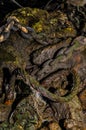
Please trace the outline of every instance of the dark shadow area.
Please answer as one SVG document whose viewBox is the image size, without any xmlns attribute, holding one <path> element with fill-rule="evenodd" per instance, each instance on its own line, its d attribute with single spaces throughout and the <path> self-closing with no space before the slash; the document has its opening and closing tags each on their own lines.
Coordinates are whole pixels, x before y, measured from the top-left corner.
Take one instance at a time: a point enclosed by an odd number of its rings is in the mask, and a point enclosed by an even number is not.
<svg viewBox="0 0 86 130">
<path fill-rule="evenodd" d="M 36 130 L 41 130 L 42 128 L 47 127 L 48 129 L 49 122 L 48 121 L 44 121 L 41 126 L 41 127 Z"/>
<path fill-rule="evenodd" d="M 59 122 L 59 124 L 62 130 L 66 130 L 65 126 L 64 128 L 64 123 L 65 119 L 61 119 Z"/>
<path fill-rule="evenodd" d="M 5 93 L 6 95 L 6 93 L 9 88 L 9 84 L 11 77 L 11 73 L 9 69 L 10 68 L 5 68 L 7 67 L 3 68 L 3 76 L 2 89 L 2 94 Z"/>
</svg>

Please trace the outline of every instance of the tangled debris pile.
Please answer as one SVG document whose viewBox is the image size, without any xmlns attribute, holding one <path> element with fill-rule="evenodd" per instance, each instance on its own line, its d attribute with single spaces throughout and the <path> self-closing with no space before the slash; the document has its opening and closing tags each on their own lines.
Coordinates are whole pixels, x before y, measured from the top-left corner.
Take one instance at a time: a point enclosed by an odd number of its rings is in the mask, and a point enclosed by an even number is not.
<svg viewBox="0 0 86 130">
<path fill-rule="evenodd" d="M 52 5 L 47 4 L 45 10 L 27 7 L 16 10 L 6 16 L 4 20 L 3 24 L 0 28 L 0 90 L 0 130 L 18 130 L 55 130 L 85 130 L 86 126 L 86 99 L 86 62 L 86 14 L 85 5 L 77 7 L 68 2 L 66 7 L 61 5 L 60 3 L 60 7 L 52 11 L 48 11 Z"/>
</svg>

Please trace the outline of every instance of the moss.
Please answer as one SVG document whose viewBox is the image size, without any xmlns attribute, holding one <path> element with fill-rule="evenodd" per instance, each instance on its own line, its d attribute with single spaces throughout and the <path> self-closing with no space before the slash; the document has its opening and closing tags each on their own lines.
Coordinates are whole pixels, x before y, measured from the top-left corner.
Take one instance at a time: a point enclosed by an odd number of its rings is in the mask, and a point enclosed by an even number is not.
<svg viewBox="0 0 86 130">
<path fill-rule="evenodd" d="M 43 29 L 43 25 L 41 24 L 44 24 L 40 21 L 36 23 L 33 27 L 36 31 L 37 32 L 41 32 Z"/>
<path fill-rule="evenodd" d="M 33 8 L 35 9 L 28 8 L 30 7 L 24 7 L 26 8 L 22 8 L 14 11 L 10 14 L 9 15 L 8 14 L 6 18 L 10 16 L 15 16 L 19 21 L 19 23 L 25 26 L 29 26 L 33 28 L 37 33 L 44 32 L 46 35 L 51 33 L 52 35 L 54 31 L 54 34 L 56 34 L 55 37 L 62 38 L 60 37 L 70 36 L 74 37 L 76 34 L 76 32 L 74 28 L 70 22 L 68 20 L 66 14 L 65 14 L 60 11 L 55 12 L 51 13 L 48 13 L 47 11 L 39 9 Z M 66 25 L 65 27 L 64 29 L 64 25 Z"/>
<path fill-rule="evenodd" d="M 30 80 L 30 83 L 34 85 L 32 86 L 38 91 L 44 95 L 44 96 L 48 98 L 52 101 L 59 102 L 67 102 L 71 100 L 73 99 L 71 98 L 75 98 L 73 97 L 77 95 L 80 82 L 80 78 L 74 70 L 71 70 L 71 72 L 73 75 L 73 80 L 74 84 L 73 82 L 74 85 L 72 90 L 67 96 L 61 97 L 56 94 L 56 95 L 51 93 L 44 88 L 40 83 L 39 85 L 39 82 L 32 77 L 27 75 L 27 76 Z"/>
<path fill-rule="evenodd" d="M 16 16 L 20 23 L 24 25 L 28 25 L 30 20 L 31 23 L 30 18 L 32 18 L 31 21 L 33 19 L 38 20 L 36 19 L 40 19 L 47 14 L 47 12 L 40 9 L 41 10 L 37 9 L 34 9 L 36 8 L 32 9 L 28 7 L 24 7 L 26 8 L 22 8 L 14 11 L 10 14 L 7 15 L 6 18 L 10 16 Z"/>
</svg>

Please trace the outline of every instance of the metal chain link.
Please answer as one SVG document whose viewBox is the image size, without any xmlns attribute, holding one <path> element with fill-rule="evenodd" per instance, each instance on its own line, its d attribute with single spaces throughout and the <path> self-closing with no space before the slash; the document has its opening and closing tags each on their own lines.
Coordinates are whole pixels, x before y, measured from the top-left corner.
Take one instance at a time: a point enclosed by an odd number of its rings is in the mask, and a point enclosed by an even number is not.
<svg viewBox="0 0 86 130">
<path fill-rule="evenodd" d="M 33 28 L 29 27 L 26 27 L 19 23 L 19 21 L 15 16 L 11 16 L 7 18 L 7 23 L 4 25 L 0 27 L 0 43 L 8 39 L 9 35 L 10 37 L 11 30 L 16 31 L 20 30 L 18 31 L 20 31 L 22 36 L 27 39 L 27 38 L 30 39 L 32 35 L 33 40 L 34 39 L 39 43 L 45 45 L 49 44 L 44 41 L 41 41 L 41 39 L 39 39 L 36 33 Z M 60 50 L 58 55 L 57 56 L 57 57 L 63 55 L 67 57 L 67 55 L 71 55 L 71 52 L 79 50 L 84 50 L 82 49 L 86 48 L 86 37 L 82 36 L 78 36 L 80 37 L 75 38 L 72 43 L 69 47 L 66 47 Z"/>
<path fill-rule="evenodd" d="M 14 16 L 10 16 L 9 18 L 8 16 L 7 23 L 6 24 L 0 27 L 0 42 L 2 42 L 8 39 L 8 38 L 12 29 L 14 31 L 20 30 L 22 32 L 24 32 L 22 33 L 27 35 L 29 32 L 31 32 L 31 30 L 30 26 L 29 28 L 25 27 L 19 23 L 19 20 Z M 33 32 L 33 29 L 32 30 Z M 30 31 L 29 31 L 29 30 L 30 30 Z"/>
<path fill-rule="evenodd" d="M 1 27 L 0 28 L 0 42 L 2 42 L 6 40 L 7 40 L 7 39 L 9 36 L 11 32 L 11 30 L 15 31 L 20 30 L 26 37 L 30 34 L 29 33 L 35 32 L 34 31 L 32 28 L 28 27 L 26 27 L 20 24 L 18 19 L 16 17 L 12 16 L 10 16 L 9 18 L 8 16 L 7 23 Z M 75 51 L 84 50 L 82 49 L 86 48 L 86 37 L 82 36 L 75 38 L 71 45 L 66 47 L 65 50 L 63 47 L 63 50 L 59 51 L 59 55 L 57 55 L 58 62 L 64 62 L 64 60 L 66 58 L 67 60 L 67 56 L 69 58 L 72 54 Z M 47 97 L 54 101 L 67 101 L 71 99 L 71 97 L 72 99 L 74 95 L 76 95 L 78 89 L 77 89 L 79 85 L 80 82 L 78 77 L 74 72 L 73 74 L 75 78 L 75 84 L 73 93 L 69 95 L 66 97 L 59 97 L 55 95 L 54 95 L 47 91 L 42 87 L 40 87 L 40 84 L 31 77 L 29 75 L 28 79 L 29 78 L 31 83 L 34 87 L 36 89 L 41 92 Z M 59 60 L 59 56 L 63 57 L 61 58 Z M 64 58 L 64 55 L 66 57 Z"/>
</svg>

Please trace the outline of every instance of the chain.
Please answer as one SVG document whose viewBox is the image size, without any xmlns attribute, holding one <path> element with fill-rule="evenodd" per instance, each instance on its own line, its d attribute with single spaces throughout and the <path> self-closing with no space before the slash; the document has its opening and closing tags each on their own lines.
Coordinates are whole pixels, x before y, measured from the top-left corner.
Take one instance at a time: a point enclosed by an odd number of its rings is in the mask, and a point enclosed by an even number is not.
<svg viewBox="0 0 86 130">
<path fill-rule="evenodd" d="M 34 30 L 33 28 L 24 26 L 21 24 L 20 24 L 18 19 L 14 16 L 9 16 L 7 19 L 7 23 L 4 25 L 0 27 L 0 43 L 8 39 L 10 35 L 11 31 L 11 30 L 16 31 L 20 30 L 18 31 L 20 31 L 22 36 L 25 38 L 30 39 L 32 35 L 32 38 L 36 40 L 37 42 L 41 44 L 45 45 L 49 44 L 46 42 L 41 40 Z M 82 46 L 86 46 L 86 38 L 83 36 L 81 36 L 77 38 L 76 37 L 74 41 L 77 40 L 75 41 L 79 41 L 79 47 L 80 49 L 84 47 Z M 65 49 L 61 50 L 63 49 L 60 50 L 59 55 L 61 55 L 61 53 L 67 55 L 71 50 L 72 49 L 73 51 L 73 47 L 74 49 L 76 45 L 75 44 L 73 41 L 74 44 L 73 44 L 69 47 Z"/>
<path fill-rule="evenodd" d="M 32 28 L 28 27 L 26 27 L 20 24 L 18 19 L 14 16 L 10 16 L 9 18 L 8 16 L 7 23 L 1 27 L 0 28 L 0 42 L 2 42 L 8 39 L 9 36 L 11 32 L 11 30 L 15 31 L 20 30 L 22 33 L 24 37 L 29 38 L 28 36 L 32 33 L 34 33 L 34 30 Z M 74 88 L 73 90 L 68 96 L 64 97 L 60 97 L 56 95 L 54 95 L 42 87 L 41 86 L 35 79 L 30 76 L 28 77 L 30 81 L 30 82 L 34 89 L 35 89 L 45 96 L 46 97 L 52 100 L 57 102 L 60 101 L 68 101 L 76 95 L 77 93 L 80 82 L 79 78 L 75 72 L 72 72 L 72 73 L 74 77 Z M 67 58 L 70 58 L 74 51 L 78 51 L 83 50 L 86 48 L 86 38 L 84 36 L 80 36 L 76 38 L 75 38 L 73 42 L 72 42 L 70 46 L 65 47 L 65 50 L 64 48 L 59 51 L 59 53 L 56 58 L 58 59 L 58 62 L 64 62 L 66 58 L 67 61 Z M 36 38 L 35 36 L 34 38 Z"/>
<path fill-rule="evenodd" d="M 11 32 L 11 30 L 16 31 L 20 30 L 22 33 L 21 32 L 22 36 L 26 37 L 24 38 L 29 38 L 27 35 L 32 32 L 35 31 L 30 27 L 26 27 L 20 24 L 18 19 L 14 16 L 10 16 L 9 18 L 8 16 L 7 23 L 6 24 L 0 27 L 0 43 L 8 39 L 9 36 Z"/>
</svg>

